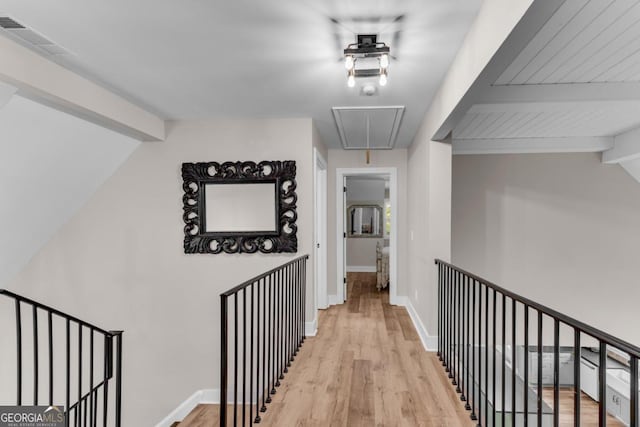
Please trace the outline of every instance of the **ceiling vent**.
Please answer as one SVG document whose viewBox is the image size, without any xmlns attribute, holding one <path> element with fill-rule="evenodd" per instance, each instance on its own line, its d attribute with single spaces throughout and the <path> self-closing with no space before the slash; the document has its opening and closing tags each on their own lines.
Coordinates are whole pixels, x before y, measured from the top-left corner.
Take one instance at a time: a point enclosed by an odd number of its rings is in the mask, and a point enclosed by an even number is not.
<svg viewBox="0 0 640 427">
<path fill-rule="evenodd" d="M 343 148 L 348 150 L 385 149 L 392 149 L 395 145 L 405 106 L 381 106 L 379 107 L 333 107 L 332 111 Z M 367 133 L 369 137 L 367 142 Z"/>
<path fill-rule="evenodd" d="M 25 26 L 10 16 L 0 14 L 0 27 L 3 33 L 7 35 L 12 39 L 25 46 L 36 50 L 47 55 L 66 55 L 72 53 L 50 40 L 41 34 Z"/>
</svg>

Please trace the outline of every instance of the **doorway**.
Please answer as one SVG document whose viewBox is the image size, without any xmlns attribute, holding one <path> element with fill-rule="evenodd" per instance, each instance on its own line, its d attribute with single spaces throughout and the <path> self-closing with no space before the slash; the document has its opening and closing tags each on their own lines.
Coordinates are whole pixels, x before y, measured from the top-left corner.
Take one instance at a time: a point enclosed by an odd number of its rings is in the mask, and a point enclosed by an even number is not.
<svg viewBox="0 0 640 427">
<path fill-rule="evenodd" d="M 365 271 L 378 273 L 380 266 L 376 263 L 372 265 L 371 258 L 376 259 L 376 243 L 370 244 L 366 242 L 367 237 L 359 238 L 356 234 L 370 234 L 376 231 L 377 219 L 367 216 L 366 210 L 354 211 L 359 206 L 368 206 L 369 211 L 374 211 L 371 206 L 379 205 L 382 209 L 382 218 L 381 222 L 382 232 L 380 238 L 376 236 L 373 240 L 379 239 L 381 246 L 387 246 L 388 260 L 388 278 L 389 300 L 391 304 L 398 304 L 397 293 L 397 194 L 397 168 L 340 168 L 336 170 L 336 237 L 337 303 L 343 303 L 347 298 L 347 271 Z M 377 181 L 384 186 L 384 196 L 375 200 L 358 202 L 357 199 L 347 200 L 347 187 L 350 181 L 354 182 Z M 365 256 L 358 259 L 369 261 L 359 261 L 352 256 L 351 265 L 347 265 L 349 249 L 353 251 L 354 247 L 371 246 Z M 367 224 L 362 228 L 362 220 L 366 216 Z M 389 213 L 388 229 L 384 230 Z M 356 265 L 362 262 L 366 265 Z M 384 181 L 389 182 L 385 187 Z M 352 245 L 357 240 L 358 244 Z M 354 218 L 359 218 L 354 222 Z"/>
</svg>

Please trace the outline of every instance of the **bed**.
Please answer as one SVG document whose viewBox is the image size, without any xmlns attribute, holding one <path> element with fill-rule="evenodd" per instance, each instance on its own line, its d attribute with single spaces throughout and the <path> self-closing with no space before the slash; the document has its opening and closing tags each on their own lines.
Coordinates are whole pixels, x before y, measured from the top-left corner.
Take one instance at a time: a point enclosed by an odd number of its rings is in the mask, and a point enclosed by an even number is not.
<svg viewBox="0 0 640 427">
<path fill-rule="evenodd" d="M 376 285 L 379 292 L 380 291 L 388 286 L 389 282 L 389 247 L 383 247 L 379 241 L 376 246 L 376 271 L 377 281 Z"/>
</svg>

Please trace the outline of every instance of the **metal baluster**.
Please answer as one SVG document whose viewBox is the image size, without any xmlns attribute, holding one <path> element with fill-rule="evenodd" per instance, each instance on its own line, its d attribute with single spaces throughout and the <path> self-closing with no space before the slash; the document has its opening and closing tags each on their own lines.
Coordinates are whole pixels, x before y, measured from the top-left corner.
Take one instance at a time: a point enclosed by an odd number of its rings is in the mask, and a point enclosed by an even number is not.
<svg viewBox="0 0 640 427">
<path fill-rule="evenodd" d="M 501 404 L 502 406 L 502 426 L 506 425 L 505 421 L 505 417 L 506 411 L 505 412 L 506 400 L 506 298 L 505 294 L 502 294 L 502 359 L 502 388 L 501 392 L 502 400 Z"/>
<path fill-rule="evenodd" d="M 472 376 L 471 391 L 472 395 L 471 410 L 470 418 L 473 420 L 477 420 L 477 417 L 475 413 L 476 403 L 477 405 L 476 386 L 475 388 L 476 380 L 476 368 L 475 357 L 476 351 L 475 347 L 476 325 L 476 314 L 476 283 L 475 279 L 471 279 L 472 281 L 471 292 L 472 290 L 472 302 L 471 319 L 472 323 L 471 330 L 471 358 Z"/>
<path fill-rule="evenodd" d="M 70 344 L 70 320 L 66 318 L 66 409 L 67 413 L 66 422 L 67 427 L 68 427 L 69 423 L 70 416 L 69 412 L 70 408 L 70 375 L 71 371 L 70 362 L 70 353 L 71 349 Z"/>
<path fill-rule="evenodd" d="M 263 360 L 263 386 L 262 407 L 260 408 L 260 412 L 266 412 L 266 402 L 270 400 L 270 387 L 269 389 L 270 382 L 268 372 L 270 365 L 270 360 L 266 359 L 270 356 L 270 345 L 269 347 L 270 339 L 270 316 L 269 314 L 271 305 L 270 300 L 267 294 L 268 289 L 270 294 L 270 288 L 273 277 L 273 273 L 267 277 L 265 284 L 263 306 Z M 269 331 L 269 336 L 267 336 L 267 331 Z"/>
<path fill-rule="evenodd" d="M 447 345 L 446 349 L 447 359 L 447 367 L 446 371 L 450 374 L 448 376 L 451 380 L 453 377 L 451 362 L 452 330 L 452 279 L 451 281 L 452 271 L 450 267 L 447 268 L 447 332 Z"/>
<path fill-rule="evenodd" d="M 478 282 L 478 350 L 478 414 L 477 418 L 478 422 L 477 425 L 478 427 L 482 426 L 482 359 L 482 291 L 482 283 Z"/>
<path fill-rule="evenodd" d="M 461 331 L 461 293 L 460 274 L 461 273 L 457 272 L 456 277 L 456 283 L 457 305 L 456 309 L 457 313 L 456 325 L 456 345 L 457 363 L 456 367 L 457 385 L 456 390 L 458 393 L 462 393 L 461 384 Z"/>
<path fill-rule="evenodd" d="M 221 371 L 220 375 L 221 381 L 220 406 L 220 421 L 222 426 L 226 426 L 227 422 L 227 387 L 228 381 L 227 377 L 228 371 L 228 299 L 226 295 L 220 295 L 221 305 Z"/>
<path fill-rule="evenodd" d="M 253 353 L 254 345 L 254 288 L 255 282 L 250 285 L 251 290 L 250 307 L 250 348 L 249 369 L 250 373 L 249 384 L 249 424 L 253 423 L 253 406 L 251 403 L 251 398 L 253 395 L 253 367 L 254 351 Z M 246 383 L 246 377 L 245 380 Z"/>
<path fill-rule="evenodd" d="M 242 355 L 243 353 L 242 381 L 243 385 L 242 402 L 242 423 L 243 427 L 245 426 L 246 414 L 246 387 L 247 383 L 246 378 L 246 368 L 247 362 L 246 357 L 247 353 L 246 348 L 247 329 L 246 324 L 247 317 L 246 314 L 247 310 L 246 301 L 246 287 L 242 288 L 243 296 L 243 301 L 242 305 L 243 315 L 243 331 L 242 335 L 243 343 L 243 348 Z"/>
<path fill-rule="evenodd" d="M 606 380 L 607 354 L 607 346 L 605 342 L 600 341 L 599 356 L 599 365 L 598 369 L 599 373 L 599 388 L 598 392 L 599 404 L 599 427 L 606 427 L 607 421 L 606 398 L 607 389 Z"/>
<path fill-rule="evenodd" d="M 492 356 L 492 426 L 496 427 L 496 380 L 497 376 L 496 361 L 496 352 L 497 354 L 496 340 L 497 300 L 496 290 L 493 288 L 493 300 L 492 304 L 493 308 L 492 319 L 492 343 L 493 349 Z"/>
<path fill-rule="evenodd" d="M 517 325 L 517 304 L 515 299 L 512 299 L 512 343 L 511 354 L 512 364 L 511 368 L 512 372 L 512 403 L 512 425 L 515 426 L 516 424 L 516 387 L 517 389 L 516 380 L 516 369 L 517 365 L 516 358 Z"/>
<path fill-rule="evenodd" d="M 15 302 L 16 326 L 17 352 L 17 396 L 16 400 L 18 406 L 22 405 L 22 329 L 21 312 L 21 308 L 20 301 L 16 299 Z"/>
<path fill-rule="evenodd" d="M 95 404 L 93 391 L 94 387 L 94 329 L 90 327 L 90 333 L 89 338 L 90 342 L 89 347 L 90 356 L 89 367 L 89 385 L 90 389 L 89 400 L 89 421 L 90 425 L 94 426 L 95 410 Z"/>
<path fill-rule="evenodd" d="M 538 336 L 537 341 L 538 345 L 537 354 L 537 423 L 538 427 L 542 427 L 542 405 L 543 401 L 542 396 L 542 364 L 543 336 L 542 332 L 543 325 L 543 321 L 542 312 L 539 310 L 537 310 L 538 316 L 538 329 L 537 327 Z"/>
<path fill-rule="evenodd" d="M 581 337 L 581 332 L 576 328 L 574 328 L 574 427 L 580 427 L 580 423 L 581 409 L 580 405 L 581 397 Z"/>
<path fill-rule="evenodd" d="M 234 297 L 234 383 L 233 418 L 233 425 L 237 427 L 237 404 L 238 400 L 237 396 L 238 384 L 238 298 L 239 294 L 235 292 Z"/>
<path fill-rule="evenodd" d="M 291 312 L 292 294 L 291 287 L 292 289 L 293 273 L 294 275 L 293 268 L 294 268 L 293 264 L 290 264 L 287 269 L 288 271 L 288 279 L 286 285 L 286 296 L 287 307 L 285 320 L 286 324 L 286 346 L 287 350 L 285 360 L 286 363 L 285 368 L 285 372 L 288 372 L 288 367 L 292 366 L 291 365 L 292 355 L 292 339 L 291 332 L 292 328 L 291 319 L 292 319 Z"/>
<path fill-rule="evenodd" d="M 275 394 L 276 392 L 275 386 L 276 378 L 276 348 L 275 344 L 276 330 L 276 305 L 277 285 L 279 278 L 279 270 L 275 272 L 272 286 L 270 289 L 270 303 L 269 310 L 271 314 L 270 328 L 271 342 L 270 348 L 271 354 L 271 390 L 270 394 Z M 271 403 L 271 397 L 268 395 L 267 403 Z M 272 310 L 271 303 L 273 303 L 273 308 Z"/>
<path fill-rule="evenodd" d="M 488 388 L 489 384 L 488 380 L 489 376 L 489 313 L 489 287 L 485 284 L 485 426 L 488 426 L 489 416 L 489 390 Z"/>
<path fill-rule="evenodd" d="M 49 310 L 47 313 L 48 329 L 48 336 L 49 358 L 49 406 L 53 406 L 53 384 L 54 380 L 53 365 L 53 335 L 52 314 Z"/>
<path fill-rule="evenodd" d="M 438 269 L 438 278 L 437 297 L 438 303 L 437 307 L 438 329 L 438 348 L 437 355 L 440 361 L 442 361 L 442 264 L 437 261 L 436 260 L 436 264 Z"/>
<path fill-rule="evenodd" d="M 280 387 L 280 380 L 284 378 L 281 364 L 282 360 L 283 351 L 282 350 L 282 293 L 283 277 L 285 273 L 283 270 L 280 270 L 279 280 L 277 289 L 278 293 L 277 300 L 277 316 L 278 322 L 277 333 L 278 335 L 276 340 L 277 342 L 277 368 L 277 376 L 276 387 Z"/>
<path fill-rule="evenodd" d="M 38 405 L 38 379 L 39 373 L 38 358 L 39 354 L 38 349 L 38 331 L 37 310 L 36 306 L 32 306 L 33 324 L 33 351 L 34 361 L 33 359 L 34 367 L 34 395 L 33 402 L 34 400 L 34 405 Z"/>
<path fill-rule="evenodd" d="M 256 416 L 253 423 L 260 423 L 261 419 L 259 415 L 260 411 L 260 372 L 261 374 L 260 367 L 260 314 L 261 292 L 261 288 L 266 284 L 266 278 L 262 278 L 258 283 L 257 290 L 257 317 L 256 315 L 257 322 L 256 345 L 256 412 Z M 263 355 L 263 368 L 262 372 L 264 372 L 264 352 Z M 265 326 L 263 322 L 262 327 L 263 331 Z M 263 339 L 263 348 L 264 346 L 264 337 Z M 264 379 L 263 381 L 263 390 L 264 388 Z"/>
<path fill-rule="evenodd" d="M 560 327 L 558 319 L 554 319 L 554 394 L 553 398 L 554 402 L 554 426 L 557 427 L 559 426 L 559 417 L 560 413 L 559 400 L 559 327 Z"/>
<path fill-rule="evenodd" d="M 104 335 L 105 340 L 104 345 L 104 362 L 103 395 L 103 427 L 107 427 L 108 415 L 108 406 L 109 386 L 108 379 L 110 379 L 112 374 L 112 359 L 113 355 L 112 344 L 112 339 L 111 335 Z M 68 424 L 68 416 L 67 418 L 67 426 Z"/>
<path fill-rule="evenodd" d="M 464 380 L 463 396 L 461 396 L 461 400 L 465 402 L 465 409 L 469 411 L 470 407 L 468 400 L 469 396 L 469 323 L 469 279 L 466 273 L 463 277 L 463 344 L 464 342 L 463 351 L 463 363 L 464 369 L 463 373 L 466 373 Z"/>
<path fill-rule="evenodd" d="M 307 281 L 307 274 L 306 270 L 307 262 L 308 257 L 305 257 L 303 265 L 303 297 L 302 301 L 303 324 L 307 325 L 306 324 L 305 322 L 306 318 L 306 303 Z M 306 338 L 306 329 L 303 336 L 303 342 Z"/>
<path fill-rule="evenodd" d="M 451 325 L 452 329 L 452 338 L 451 347 L 452 363 L 451 368 L 453 375 L 452 384 L 456 386 L 456 392 L 460 392 L 457 379 L 458 374 L 457 357 L 457 320 L 458 310 L 456 306 L 457 298 L 457 280 L 458 274 L 456 270 L 452 270 L 452 303 L 451 301 L 452 323 Z"/>
<path fill-rule="evenodd" d="M 78 400 L 76 408 L 76 415 L 80 420 L 82 417 L 82 409 L 81 405 L 82 395 L 82 336 L 83 334 L 82 329 L 82 325 L 78 323 Z"/>
<path fill-rule="evenodd" d="M 442 320 L 443 327 L 442 334 L 443 336 L 442 341 L 443 345 L 442 352 L 442 364 L 445 368 L 445 372 L 449 372 L 448 369 L 448 352 L 447 348 L 448 344 L 448 266 L 443 266 L 443 280 L 442 311 L 443 311 L 442 315 L 443 321 Z"/>
<path fill-rule="evenodd" d="M 525 303 L 524 310 L 524 399 L 523 397 L 524 405 L 524 426 L 527 427 L 529 419 L 529 406 L 528 402 L 529 392 L 529 328 L 529 307 Z"/>
<path fill-rule="evenodd" d="M 122 409 L 122 366 L 123 360 L 122 356 L 123 338 L 123 331 L 115 331 L 116 335 L 116 357 L 117 363 L 115 391 L 116 393 L 115 397 L 116 399 L 116 414 L 115 423 L 116 427 L 121 427 Z"/>
<path fill-rule="evenodd" d="M 280 285 L 279 295 L 280 301 L 280 315 L 279 340 L 280 356 L 279 361 L 280 365 L 279 372 L 280 372 L 279 379 L 282 380 L 284 379 L 284 374 L 286 366 L 285 339 L 286 341 L 285 328 L 285 289 L 287 278 L 287 271 L 286 266 L 283 270 L 283 274 L 282 281 Z M 279 387 L 280 383 L 277 384 Z"/>
<path fill-rule="evenodd" d="M 638 358 L 633 355 L 630 355 L 630 427 L 638 427 L 638 386 Z"/>
</svg>

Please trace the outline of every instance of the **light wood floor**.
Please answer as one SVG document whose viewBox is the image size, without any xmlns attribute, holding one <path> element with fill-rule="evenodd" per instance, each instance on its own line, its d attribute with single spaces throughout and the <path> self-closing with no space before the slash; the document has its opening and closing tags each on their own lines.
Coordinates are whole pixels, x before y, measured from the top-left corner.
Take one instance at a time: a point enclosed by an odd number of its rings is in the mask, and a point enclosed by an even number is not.
<svg viewBox="0 0 640 427">
<path fill-rule="evenodd" d="M 332 307 L 320 313 L 318 336 L 307 338 L 267 411 L 262 416 L 261 426 L 368 426 L 474 426 L 469 418 L 435 354 L 425 352 L 408 314 L 404 308 L 389 306 L 387 291 L 378 292 L 375 287 L 375 273 L 349 273 L 348 300 L 346 304 Z M 200 405 L 178 427 L 201 427 L 218 425 L 218 405 Z"/>
<path fill-rule="evenodd" d="M 598 427 L 598 415 L 599 407 L 597 402 L 593 400 L 583 392 L 580 399 L 580 423 L 581 427 Z M 574 427 L 573 412 L 573 389 L 560 389 L 560 416 L 559 423 L 560 427 Z M 543 391 L 543 399 L 549 406 L 553 407 L 553 388 L 545 388 Z M 607 427 L 624 427 L 624 424 L 611 415 L 607 416 Z"/>
</svg>

